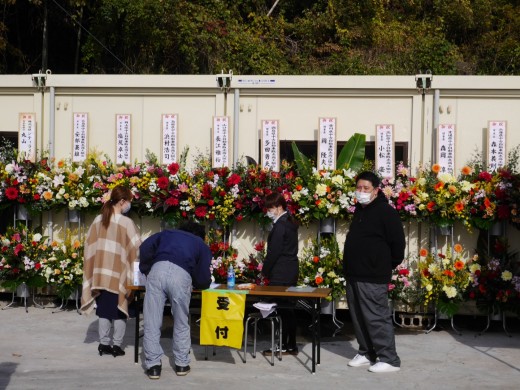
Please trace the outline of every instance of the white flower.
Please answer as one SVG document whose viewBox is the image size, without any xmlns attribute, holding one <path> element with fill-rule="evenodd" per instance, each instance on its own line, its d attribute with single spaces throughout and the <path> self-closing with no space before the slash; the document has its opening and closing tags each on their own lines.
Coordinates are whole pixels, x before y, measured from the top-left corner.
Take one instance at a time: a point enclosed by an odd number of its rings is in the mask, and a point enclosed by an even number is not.
<svg viewBox="0 0 520 390">
<path fill-rule="evenodd" d="M 58 187 L 64 185 L 64 181 L 65 177 L 63 174 L 58 174 L 60 175 L 56 175 L 53 180 L 53 185 L 54 187 Z"/>
<path fill-rule="evenodd" d="M 297 202 L 300 200 L 301 196 L 301 192 L 297 191 L 294 191 L 291 196 L 294 201 Z"/>
<path fill-rule="evenodd" d="M 84 174 L 85 170 L 84 168 L 80 166 L 80 167 L 77 168 L 73 173 L 77 175 L 79 177 L 80 177 Z"/>
<path fill-rule="evenodd" d="M 437 177 L 438 179 L 444 183 L 453 183 L 457 181 L 455 177 L 449 173 L 439 173 Z"/>
<path fill-rule="evenodd" d="M 339 206 L 340 205 L 329 205 L 331 204 L 327 205 L 329 214 L 333 214 L 334 215 L 338 214 L 340 209 Z"/>
<path fill-rule="evenodd" d="M 460 182 L 461 188 L 463 192 L 468 192 L 475 187 L 474 186 L 472 183 L 471 183 L 465 180 L 464 180 Z"/>
<path fill-rule="evenodd" d="M 451 286 L 445 286 L 444 285 L 443 290 L 448 298 L 453 298 L 457 296 L 457 290 L 455 287 Z"/>
<path fill-rule="evenodd" d="M 356 176 L 356 172 L 350 169 L 350 168 L 347 170 L 343 169 L 343 175 L 346 177 L 350 179 L 352 179 Z"/>
<path fill-rule="evenodd" d="M 38 242 L 41 240 L 42 236 L 40 233 L 37 233 L 33 235 L 33 241 Z"/>
<path fill-rule="evenodd" d="M 316 191 L 315 191 L 318 196 L 324 196 L 326 194 L 327 190 L 327 186 L 326 184 L 318 183 L 316 187 Z"/>
<path fill-rule="evenodd" d="M 14 165 L 12 164 L 7 164 L 4 169 L 5 169 L 5 171 L 9 174 L 11 174 L 14 170 Z"/>
<path fill-rule="evenodd" d="M 88 207 L 89 203 L 88 205 L 88 200 L 84 197 L 80 197 L 79 202 L 80 206 L 83 208 L 84 208 Z"/>
<path fill-rule="evenodd" d="M 337 184 L 335 185 L 341 186 L 343 185 L 344 181 L 343 177 L 339 175 L 336 175 L 331 178 L 332 183 Z"/>
</svg>

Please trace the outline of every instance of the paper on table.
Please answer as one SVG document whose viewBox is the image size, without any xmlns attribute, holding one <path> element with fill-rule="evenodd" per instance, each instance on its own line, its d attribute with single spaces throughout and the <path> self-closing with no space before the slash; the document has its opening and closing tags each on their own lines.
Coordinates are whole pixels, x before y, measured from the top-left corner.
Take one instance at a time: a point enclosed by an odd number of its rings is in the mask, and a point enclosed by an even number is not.
<svg viewBox="0 0 520 390">
<path fill-rule="evenodd" d="M 219 286 L 220 286 L 221 283 L 218 283 L 212 282 L 210 285 L 209 289 L 215 289 Z"/>
<path fill-rule="evenodd" d="M 139 267 L 139 262 L 134 262 L 134 270 L 133 285 L 136 286 L 145 286 L 146 282 L 146 276 L 140 272 Z"/>
<path fill-rule="evenodd" d="M 290 287 L 286 289 L 286 291 L 291 292 L 312 292 L 316 289 L 314 287 L 306 286 L 297 286 L 295 287 Z"/>
</svg>

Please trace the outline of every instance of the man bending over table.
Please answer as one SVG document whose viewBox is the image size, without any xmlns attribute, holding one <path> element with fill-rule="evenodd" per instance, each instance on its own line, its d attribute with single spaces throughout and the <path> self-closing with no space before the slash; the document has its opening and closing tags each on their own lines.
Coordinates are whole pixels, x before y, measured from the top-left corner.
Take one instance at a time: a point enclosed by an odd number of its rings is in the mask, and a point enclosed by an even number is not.
<svg viewBox="0 0 520 390">
<path fill-rule="evenodd" d="M 204 241 L 205 233 L 204 226 L 194 222 L 185 222 L 177 229 L 167 230 L 154 234 L 144 241 L 140 248 L 140 271 L 147 276 L 143 311 L 144 321 L 144 339 L 143 344 L 147 374 L 150 379 L 159 379 L 161 372 L 161 358 L 164 354 L 160 341 L 161 329 L 166 298 L 171 303 L 171 312 L 174 320 L 172 346 L 176 374 L 180 376 L 187 375 L 190 371 L 190 362 L 189 353 L 191 345 L 190 327 L 188 319 L 192 285 L 197 289 L 207 289 L 211 282 L 210 265 L 212 257 L 211 251 Z"/>
</svg>

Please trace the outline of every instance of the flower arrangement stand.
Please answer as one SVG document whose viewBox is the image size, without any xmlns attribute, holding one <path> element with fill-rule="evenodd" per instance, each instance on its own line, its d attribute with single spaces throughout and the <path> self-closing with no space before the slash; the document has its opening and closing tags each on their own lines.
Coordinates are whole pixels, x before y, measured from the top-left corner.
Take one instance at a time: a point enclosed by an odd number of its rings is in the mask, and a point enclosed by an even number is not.
<svg viewBox="0 0 520 390">
<path fill-rule="evenodd" d="M 25 284 L 24 282 L 17 286 L 17 287 L 15 291 L 13 291 L 12 296 L 12 301 L 6 306 L 2 308 L 2 310 L 9 309 L 7 308 L 12 308 L 15 302 L 15 296 L 16 296 L 23 299 L 25 311 L 28 313 L 28 304 L 27 299 L 29 295 L 30 297 L 30 292 L 29 288 L 26 283 Z M 32 300 L 35 307 L 39 308 L 44 309 L 44 308 L 41 304 L 37 303 L 34 299 L 34 291 Z"/>
<path fill-rule="evenodd" d="M 508 332 L 507 328 L 506 317 L 506 313 L 502 311 L 498 314 L 499 318 L 500 319 L 502 323 L 502 327 L 505 333 L 508 337 L 512 337 L 512 335 Z M 488 330 L 491 324 L 493 317 L 497 316 L 497 314 L 493 313 L 488 313 L 487 318 L 487 323 L 485 328 L 474 337 L 479 336 L 481 335 Z"/>
<path fill-rule="evenodd" d="M 335 337 L 337 333 L 339 333 L 344 326 L 344 323 L 337 318 L 336 315 L 336 303 L 333 299 L 333 301 L 324 301 L 321 306 L 321 314 L 331 315 L 332 317 L 332 321 L 334 325 L 336 328 L 333 333 L 332 337 Z"/>
<path fill-rule="evenodd" d="M 55 310 L 51 312 L 54 313 L 52 314 L 60 312 L 65 311 L 66 308 L 69 300 L 73 300 L 75 301 L 76 311 L 79 315 L 81 315 L 79 303 L 80 299 L 80 286 L 77 286 L 74 292 L 67 298 L 63 298 L 62 297 L 60 306 Z"/>
<path fill-rule="evenodd" d="M 434 313 L 428 311 L 424 312 L 417 311 L 414 306 L 398 302 L 389 301 L 389 306 L 391 309 L 393 321 L 396 326 L 403 328 L 416 329 L 420 328 L 422 329 L 425 324 L 428 328 L 431 326 L 431 322 L 434 317 Z M 436 325 L 434 323 L 433 327 Z"/>
</svg>

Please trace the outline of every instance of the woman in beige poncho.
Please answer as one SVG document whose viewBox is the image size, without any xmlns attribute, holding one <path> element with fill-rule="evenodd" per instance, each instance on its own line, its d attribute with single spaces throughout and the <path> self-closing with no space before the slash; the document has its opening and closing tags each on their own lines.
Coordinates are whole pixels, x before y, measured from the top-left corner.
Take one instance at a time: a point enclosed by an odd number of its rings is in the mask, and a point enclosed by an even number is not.
<svg viewBox="0 0 520 390">
<path fill-rule="evenodd" d="M 87 234 L 84 253 L 84 270 L 81 310 L 86 313 L 91 313 L 95 307 L 99 320 L 98 329 L 100 341 L 98 348 L 99 355 L 108 354 L 115 356 L 125 355 L 121 346 L 126 328 L 126 323 L 128 316 L 128 304 L 131 294 L 125 287 L 133 280 L 133 264 L 138 258 L 138 249 L 141 243 L 140 235 L 135 225 L 131 219 L 123 215 L 130 210 L 133 194 L 129 188 L 122 186 L 116 186 L 112 191 L 109 199 L 102 207 L 101 214 L 96 217 Z M 114 328 L 112 347 L 110 333 L 113 324 Z"/>
</svg>

